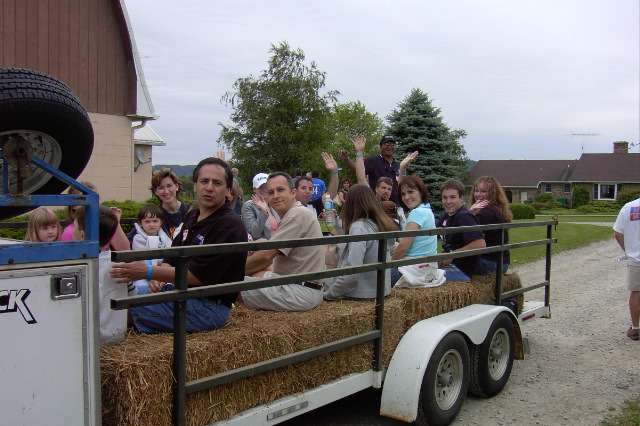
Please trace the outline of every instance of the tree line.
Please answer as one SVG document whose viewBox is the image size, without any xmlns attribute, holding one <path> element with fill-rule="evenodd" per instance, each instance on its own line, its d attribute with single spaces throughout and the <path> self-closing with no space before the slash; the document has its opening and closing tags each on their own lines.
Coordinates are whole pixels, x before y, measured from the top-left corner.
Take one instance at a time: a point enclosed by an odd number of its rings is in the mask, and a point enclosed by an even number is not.
<svg viewBox="0 0 640 426">
<path fill-rule="evenodd" d="M 366 155 L 379 154 L 378 142 L 383 134 L 394 134 L 399 141 L 395 159 L 401 161 L 408 153 L 418 150 L 420 154 L 408 171 L 420 176 L 428 186 L 436 208 L 439 204 L 439 185 L 447 179 L 464 179 L 468 157 L 460 141 L 467 135 L 463 129 L 451 129 L 442 118 L 440 109 L 434 106 L 426 93 L 418 88 L 413 89 L 386 118 L 386 123 L 375 113 L 369 112 L 360 101 L 338 103 L 339 90 L 325 90 L 326 74 L 312 61 L 307 64 L 304 52 L 299 48 L 294 50 L 285 41 L 271 47 L 267 67 L 257 76 L 250 75 L 236 80 L 231 90 L 222 97 L 221 102 L 231 108 L 230 123 L 220 123 L 221 129 L 218 141 L 231 152 L 233 166 L 238 168 L 246 180 L 258 172 L 281 171 L 292 173 L 298 167 L 305 172 L 315 169 L 323 171 L 320 153 L 324 151 L 335 156 L 341 148 L 352 152 L 350 137 L 356 133 L 362 134 L 369 140 Z M 356 178 L 344 168 L 339 176 Z"/>
</svg>

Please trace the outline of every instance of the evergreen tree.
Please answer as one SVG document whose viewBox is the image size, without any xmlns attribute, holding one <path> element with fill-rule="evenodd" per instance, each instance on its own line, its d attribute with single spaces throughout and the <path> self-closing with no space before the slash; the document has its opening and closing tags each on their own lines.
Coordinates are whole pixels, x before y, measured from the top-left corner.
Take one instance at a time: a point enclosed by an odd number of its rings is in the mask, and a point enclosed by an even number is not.
<svg viewBox="0 0 640 426">
<path fill-rule="evenodd" d="M 221 100 L 233 109 L 231 116 L 232 126 L 221 125 L 222 129 L 218 141 L 228 147 L 234 160 L 234 165 L 239 168 L 243 176 L 250 177 L 259 172 L 286 171 L 290 173 L 297 167 L 307 170 L 314 168 L 323 169 L 320 152 L 327 150 L 333 137 L 328 122 L 331 106 L 336 101 L 337 91 L 321 92 L 325 84 L 326 74 L 318 69 L 315 63 L 306 64 L 303 50 L 292 50 L 285 41 L 276 46 L 272 45 L 267 69 L 257 78 L 250 76 L 236 80 L 232 92 L 227 92 Z"/>
<path fill-rule="evenodd" d="M 411 93 L 386 117 L 390 124 L 387 133 L 393 134 L 399 141 L 395 157 L 399 162 L 408 154 L 415 151 L 420 153 L 408 168 L 408 173 L 420 176 L 427 186 L 434 211 L 442 212 L 442 205 L 440 201 L 440 185 L 445 181 L 451 179 L 463 179 L 467 161 L 466 152 L 459 140 L 466 136 L 466 132 L 461 129 L 451 130 L 440 115 L 441 110 L 433 106 L 427 94 L 418 89 L 413 89 Z"/>
</svg>

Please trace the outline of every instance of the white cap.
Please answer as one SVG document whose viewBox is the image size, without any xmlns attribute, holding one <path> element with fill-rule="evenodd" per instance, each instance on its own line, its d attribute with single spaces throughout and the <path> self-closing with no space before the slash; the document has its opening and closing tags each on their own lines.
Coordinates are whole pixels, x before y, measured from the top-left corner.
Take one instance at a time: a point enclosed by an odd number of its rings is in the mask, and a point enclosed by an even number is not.
<svg viewBox="0 0 640 426">
<path fill-rule="evenodd" d="M 264 173 L 257 173 L 253 178 L 253 188 L 259 188 L 261 185 L 266 183 L 268 176 L 268 174 Z"/>
</svg>

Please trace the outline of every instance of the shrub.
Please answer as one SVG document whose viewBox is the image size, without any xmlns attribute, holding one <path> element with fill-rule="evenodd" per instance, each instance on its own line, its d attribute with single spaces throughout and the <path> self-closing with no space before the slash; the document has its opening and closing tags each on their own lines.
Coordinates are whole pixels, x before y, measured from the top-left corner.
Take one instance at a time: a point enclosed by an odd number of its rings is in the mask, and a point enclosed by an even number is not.
<svg viewBox="0 0 640 426">
<path fill-rule="evenodd" d="M 515 203 L 511 203 L 508 207 L 512 210 L 514 220 L 519 219 L 535 219 L 536 209 L 530 205 L 526 204 Z"/>
<path fill-rule="evenodd" d="M 547 193 L 540 193 L 534 198 L 534 202 L 539 203 L 545 203 L 551 201 L 553 201 L 553 198 L 551 194 Z"/>
<path fill-rule="evenodd" d="M 536 202 L 535 202 L 530 205 L 537 211 L 539 211 L 545 208 L 546 208 L 544 203 Z"/>
<path fill-rule="evenodd" d="M 581 213 L 586 214 L 616 214 L 619 210 L 620 207 L 617 201 L 601 201 L 597 200 L 585 205 L 581 206 L 576 209 Z"/>
<path fill-rule="evenodd" d="M 544 203 L 544 209 L 546 210 L 561 209 L 567 209 L 570 207 L 569 206 L 560 202 L 553 200 L 551 200 Z"/>
<path fill-rule="evenodd" d="M 587 205 L 590 201 L 589 190 L 585 187 L 577 187 L 573 189 L 572 202 L 572 206 L 575 210 L 581 206 Z"/>
<path fill-rule="evenodd" d="M 629 202 L 630 202 L 636 199 L 640 198 L 640 189 L 624 189 L 618 193 L 617 201 L 619 205 L 620 208 Z"/>
</svg>

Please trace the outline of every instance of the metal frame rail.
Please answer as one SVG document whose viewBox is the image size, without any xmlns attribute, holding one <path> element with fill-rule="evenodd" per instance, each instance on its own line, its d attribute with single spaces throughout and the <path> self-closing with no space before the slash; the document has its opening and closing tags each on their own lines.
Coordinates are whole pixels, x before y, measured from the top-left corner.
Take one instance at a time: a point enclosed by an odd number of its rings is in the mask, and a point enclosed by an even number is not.
<svg viewBox="0 0 640 426">
<path fill-rule="evenodd" d="M 82 258 L 95 258 L 99 256 L 98 241 L 98 194 L 36 157 L 31 160 L 32 164 L 42 169 L 54 178 L 58 179 L 82 192 L 80 195 L 56 195 L 11 193 L 9 186 L 9 168 L 0 150 L 0 164 L 2 164 L 2 192 L 0 196 L 0 207 L 28 207 L 81 205 L 86 206 L 85 225 L 86 240 L 72 243 L 67 242 L 37 243 L 28 242 L 22 244 L 0 245 L 0 264 L 9 265 L 37 262 L 44 260 L 51 261 L 67 260 Z"/>
<path fill-rule="evenodd" d="M 549 304 L 551 246 L 558 240 L 551 238 L 551 227 L 558 224 L 557 220 L 544 221 L 421 230 L 388 232 L 279 241 L 237 243 L 224 245 L 190 246 L 139 251 L 112 252 L 112 261 L 117 262 L 126 262 L 156 258 L 175 258 L 176 273 L 175 284 L 176 290 L 112 300 L 111 307 L 117 310 L 159 303 L 174 302 L 174 341 L 172 373 L 172 422 L 176 425 L 185 425 L 186 395 L 319 356 L 323 354 L 373 340 L 373 367 L 375 371 L 382 371 L 382 337 L 384 302 L 384 278 L 386 268 L 483 254 L 536 245 L 546 245 L 546 269 L 544 282 L 502 294 L 501 290 L 502 274 L 496 274 L 496 304 L 500 304 L 503 299 L 541 287 L 545 287 L 545 306 Z M 186 303 L 188 299 L 207 297 L 240 291 L 366 272 L 377 270 L 377 294 L 375 306 L 375 326 L 374 330 L 263 362 L 187 382 L 186 377 Z M 187 264 L 190 256 L 220 254 L 270 249 L 343 243 L 371 240 L 379 240 L 378 262 L 359 266 L 337 268 L 320 272 L 290 275 L 276 278 L 229 283 L 207 286 L 187 287 Z M 481 249 L 391 261 L 386 261 L 385 240 L 395 238 L 435 235 L 494 229 L 505 229 L 535 226 L 547 226 L 547 239 L 508 244 Z M 498 263 L 498 270 L 502 269 L 502 254 Z"/>
</svg>

